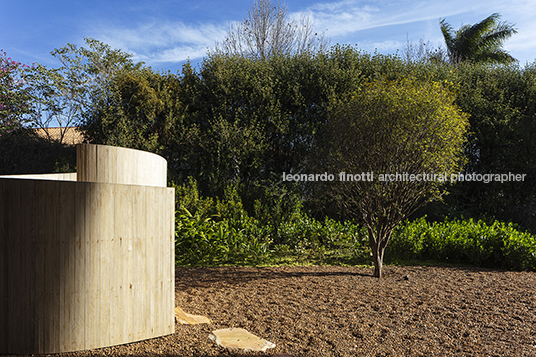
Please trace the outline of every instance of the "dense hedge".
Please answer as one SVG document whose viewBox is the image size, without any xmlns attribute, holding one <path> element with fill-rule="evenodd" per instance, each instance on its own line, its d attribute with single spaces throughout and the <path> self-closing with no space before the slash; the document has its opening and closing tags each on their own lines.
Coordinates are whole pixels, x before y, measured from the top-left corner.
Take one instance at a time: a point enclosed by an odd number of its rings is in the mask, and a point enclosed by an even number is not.
<svg viewBox="0 0 536 357">
<path fill-rule="evenodd" d="M 76 151 L 75 147 L 48 140 L 38 136 L 30 129 L 19 129 L 0 137 L 0 174 L 6 175 L 27 174 L 36 174 L 60 172 L 72 172 L 76 171 Z"/>
<path fill-rule="evenodd" d="M 176 237 L 176 259 L 178 265 L 194 265 L 306 263 L 353 264 L 370 264 L 371 258 L 366 229 L 347 221 L 342 223 L 332 219 L 317 220 L 299 212 L 292 217 L 275 224 L 266 224 L 256 215 L 251 216 L 244 210 L 235 186 L 228 186 L 224 199 L 205 198 L 200 195 L 195 180 L 190 180 L 188 184 L 175 186 L 177 194 Z M 386 251 L 386 261 L 403 263 L 417 260 L 472 265 L 493 268 L 536 271 L 536 237 L 511 223 L 506 223 L 493 220 L 456 220 L 430 223 L 424 217 L 411 221 L 406 221 L 396 228 Z"/>
<path fill-rule="evenodd" d="M 326 53 L 275 56 L 262 61 L 218 54 L 207 56 L 197 70 L 187 64 L 179 74 L 153 72 L 150 68 L 135 66 L 116 75 L 91 110 L 84 113 L 85 132 L 90 141 L 148 150 L 161 154 L 168 160 L 170 178 L 177 182 L 186 182 L 189 177 L 195 177 L 204 196 L 221 197 L 229 183 L 239 183 L 238 192 L 247 211 L 253 215 L 256 200 L 272 197 L 285 192 L 298 197 L 311 214 L 320 219 L 326 215 L 329 202 L 309 202 L 307 185 L 292 185 L 281 180 L 282 174 L 304 172 L 308 166 L 309 155 L 316 142 L 319 128 L 324 122 L 332 100 L 358 88 L 363 81 L 381 77 L 392 79 L 410 76 L 424 80 L 449 81 L 456 89 L 456 104 L 465 112 L 470 114 L 470 128 L 466 150 L 468 160 L 464 170 L 470 173 L 504 173 L 527 174 L 525 182 L 492 183 L 466 182 L 451 187 L 444 203 L 429 206 L 420 212 L 441 221 L 446 217 L 471 217 L 492 216 L 504 221 L 513 221 L 536 232 L 536 186 L 533 181 L 536 174 L 536 144 L 532 139 L 536 134 L 536 65 L 518 66 L 489 66 L 462 64 L 456 66 L 435 62 L 408 63 L 399 57 L 364 53 L 350 46 L 336 46 Z M 291 215 L 296 208 L 286 202 L 282 216 Z"/>
<path fill-rule="evenodd" d="M 513 224 L 496 221 L 488 222 L 470 219 L 428 223 L 424 217 L 399 226 L 394 232 L 386 253 L 389 260 L 432 260 L 453 263 L 461 263 L 487 267 L 520 270 L 536 270 L 536 238 L 528 232 L 522 232 Z"/>
<path fill-rule="evenodd" d="M 453 66 L 438 62 L 408 62 L 399 57 L 364 53 L 350 46 L 335 46 L 326 53 L 275 56 L 263 61 L 215 54 L 206 57 L 197 70 L 188 64 L 177 74 L 157 72 L 140 64 L 129 64 L 116 71 L 92 95 L 92 103 L 82 115 L 84 135 L 92 142 L 149 150 L 164 156 L 168 160 L 169 178 L 177 183 L 177 187 L 187 187 L 191 176 L 196 182 L 197 200 L 191 197 L 193 190 L 178 190 L 178 247 L 191 252 L 190 262 L 256 261 L 277 251 L 302 252 L 354 249 L 353 257 L 366 258 L 366 249 L 362 249 L 360 229 L 335 221 L 328 201 L 312 200 L 310 186 L 282 181 L 282 173 L 299 173 L 305 170 L 320 127 L 324 122 L 332 100 L 358 88 L 364 81 L 380 77 L 392 79 L 410 76 L 423 80 L 448 81 L 456 88 L 456 104 L 470 116 L 470 132 L 468 136 L 466 173 L 526 174 L 526 181 L 501 183 L 465 182 L 450 186 L 443 202 L 426 206 L 419 214 L 441 222 L 447 217 L 450 223 L 438 223 L 433 229 L 444 233 L 423 233 L 416 229 L 402 241 L 400 233 L 412 225 L 403 226 L 393 238 L 389 250 L 393 256 L 457 260 L 478 264 L 518 269 L 533 269 L 534 242 L 530 235 L 518 232 L 508 223 L 490 223 L 488 229 L 478 219 L 485 216 L 505 222 L 513 222 L 536 233 L 536 90 L 536 63 L 520 66 L 487 66 L 468 64 Z M 74 171 L 74 149 L 33 137 L 27 129 L 0 137 L 0 174 Z M 194 219 L 210 234 L 207 246 L 229 241 L 255 242 L 250 248 L 222 249 L 217 253 L 195 246 L 198 235 L 192 232 Z M 431 243 L 421 249 L 408 243 L 422 238 L 421 243 L 443 239 L 445 244 Z M 461 217 L 473 217 L 473 221 L 455 221 Z M 229 234 L 216 238 L 222 228 Z M 441 224 L 454 229 L 449 234 Z M 455 223 L 466 228 L 452 228 Z"/>
</svg>

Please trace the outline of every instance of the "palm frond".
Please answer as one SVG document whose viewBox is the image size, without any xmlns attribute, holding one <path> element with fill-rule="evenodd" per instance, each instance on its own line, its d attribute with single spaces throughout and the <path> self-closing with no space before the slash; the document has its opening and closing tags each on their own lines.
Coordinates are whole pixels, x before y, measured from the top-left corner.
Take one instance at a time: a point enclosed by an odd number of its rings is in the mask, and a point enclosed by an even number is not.
<svg viewBox="0 0 536 357">
<path fill-rule="evenodd" d="M 505 22 L 499 22 L 500 16 L 498 13 L 494 13 L 483 20 L 473 25 L 463 25 L 458 30 L 454 31 L 451 25 L 447 23 L 445 19 L 440 19 L 440 28 L 444 37 L 451 63 L 455 63 L 468 60 L 480 62 L 509 63 L 516 60 L 501 48 L 503 42 L 517 32 L 513 25 Z"/>
</svg>

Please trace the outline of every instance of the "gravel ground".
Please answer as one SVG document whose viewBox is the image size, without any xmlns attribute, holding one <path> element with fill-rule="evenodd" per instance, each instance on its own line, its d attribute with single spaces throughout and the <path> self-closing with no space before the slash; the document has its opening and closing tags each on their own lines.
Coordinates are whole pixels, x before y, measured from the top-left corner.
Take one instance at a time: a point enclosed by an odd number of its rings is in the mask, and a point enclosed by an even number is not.
<svg viewBox="0 0 536 357">
<path fill-rule="evenodd" d="M 385 277 L 380 280 L 372 278 L 372 268 L 338 267 L 330 267 L 208 268 L 176 268 L 176 302 L 185 312 L 209 317 L 214 322 L 209 325 L 176 325 L 176 331 L 173 335 L 126 345 L 96 350 L 62 354 L 61 356 L 103 356 L 114 355 L 159 356 L 163 355 L 178 356 L 314 356 L 536 356 L 536 274 L 532 272 L 511 272 L 459 267 L 384 267 Z M 277 345 L 265 353 L 247 353 L 227 350 L 217 346 L 207 337 L 214 329 L 240 327 Z"/>
</svg>

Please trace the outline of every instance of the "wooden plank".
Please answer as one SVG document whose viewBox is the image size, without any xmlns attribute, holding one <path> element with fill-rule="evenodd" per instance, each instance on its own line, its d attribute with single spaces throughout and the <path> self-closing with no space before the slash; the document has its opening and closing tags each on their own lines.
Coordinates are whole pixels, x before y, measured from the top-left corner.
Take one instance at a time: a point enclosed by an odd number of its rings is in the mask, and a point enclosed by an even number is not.
<svg viewBox="0 0 536 357">
<path fill-rule="evenodd" d="M 78 144 L 77 147 L 77 181 L 82 182 L 97 182 L 97 167 L 98 163 L 97 150 L 97 145 Z"/>
<path fill-rule="evenodd" d="M 36 343 L 34 325 L 35 302 L 34 298 L 35 294 L 35 256 L 36 252 L 35 225 L 35 203 L 33 198 L 35 185 L 35 181 L 29 181 L 21 187 L 19 199 L 21 211 L 18 214 L 20 221 L 24 223 L 21 228 L 21 235 L 19 238 L 22 246 L 21 255 L 22 268 L 19 275 L 22 281 L 32 283 L 19 284 L 21 289 L 19 298 L 20 310 L 19 317 L 20 321 L 23 325 L 23 331 L 27 335 L 24 342 L 25 346 L 25 350 L 29 352 L 35 349 Z"/>
<path fill-rule="evenodd" d="M 20 238 L 21 232 L 21 225 L 10 225 L 8 231 L 8 271 L 8 286 L 7 290 L 8 304 L 8 329 L 7 338 L 10 349 L 23 349 L 22 340 L 22 336 L 24 332 L 19 318 L 20 308 L 19 300 L 20 294 L 20 286 L 15 275 L 22 269 L 20 257 L 22 250 Z M 7 216 L 8 222 L 19 222 L 21 210 L 19 199 L 20 193 L 20 186 L 14 186 L 6 194 L 6 203 L 9 208 Z"/>
<path fill-rule="evenodd" d="M 167 308 L 165 313 L 168 319 L 166 333 L 174 333 L 175 331 L 174 315 L 175 301 L 175 188 L 166 189 L 168 200 L 168 207 L 166 211 L 168 216 L 168 226 L 169 230 L 167 236 L 168 241 L 167 258 L 167 262 L 168 272 L 166 284 L 169 290 L 168 293 L 169 298 Z"/>
<path fill-rule="evenodd" d="M 133 257 L 134 267 L 131 277 L 131 283 L 133 287 L 131 319 L 133 319 L 131 337 L 133 341 L 142 339 L 145 334 L 148 319 L 147 310 L 147 301 L 145 298 L 147 290 L 147 268 L 146 264 L 147 250 L 147 234 L 146 230 L 147 226 L 145 213 L 147 205 L 146 202 L 146 187 L 141 186 L 134 188 L 133 201 Z M 137 315 L 139 318 L 132 318 Z"/>
<path fill-rule="evenodd" d="M 44 352 L 51 350 L 50 343 L 52 332 L 52 328 L 50 320 L 50 296 L 52 288 L 52 275 L 50 263 L 50 257 L 51 253 L 49 237 L 53 235 L 51 231 L 51 225 L 45 223 L 52 219 L 50 211 L 50 188 L 46 183 L 40 187 L 39 192 L 40 196 L 38 199 L 39 209 L 38 224 L 39 246 L 42 252 L 40 264 L 41 270 L 36 272 L 36 285 L 39 298 L 37 300 L 39 327 L 39 340 L 40 350 Z"/>
<path fill-rule="evenodd" d="M 98 221 L 100 217 L 98 209 L 99 204 L 97 187 L 97 183 L 90 183 L 89 187 L 87 207 L 86 218 L 87 226 L 86 237 L 88 253 L 88 270 L 90 273 L 86 280 L 87 288 L 87 295 L 86 334 L 86 344 L 84 348 L 88 349 L 93 348 L 98 345 L 98 335 L 99 321 L 98 306 L 99 308 L 98 282 L 100 278 L 99 263 L 99 250 L 102 248 L 97 234 L 98 230 Z"/>
<path fill-rule="evenodd" d="M 114 326 L 112 329 L 115 333 L 114 340 L 120 343 L 127 341 L 128 332 L 127 317 L 125 311 L 125 306 L 128 306 L 128 265 L 127 261 L 128 257 L 128 241 L 130 234 L 130 224 L 127 224 L 131 216 L 131 210 L 129 206 L 131 205 L 130 194 L 130 186 L 122 185 L 115 185 L 114 208 L 114 236 L 115 244 L 114 248 L 113 265 L 114 276 L 113 297 L 115 317 Z"/>
<path fill-rule="evenodd" d="M 64 313 L 64 336 L 62 339 L 62 351 L 68 351 L 76 346 L 76 341 L 75 337 L 77 328 L 76 318 L 78 307 L 75 295 L 75 276 L 77 272 L 75 262 L 77 237 L 76 232 L 76 208 L 75 204 L 76 190 L 76 183 L 70 183 L 68 184 L 63 184 L 61 188 L 60 221 L 60 235 L 63 241 L 64 254 L 62 258 L 63 264 L 62 271 L 63 279 L 62 294 L 64 295 L 62 313 Z"/>
<path fill-rule="evenodd" d="M 110 327 L 112 312 L 111 310 L 110 285 L 113 280 L 113 272 L 111 268 L 111 254 L 113 242 L 113 185 L 103 184 L 98 184 L 97 186 L 99 193 L 99 205 L 98 210 L 99 214 L 98 227 L 98 237 L 100 246 L 99 251 L 99 271 L 98 275 L 99 279 L 99 293 L 98 312 L 99 316 L 98 335 L 99 343 L 113 344 L 110 340 L 111 338 Z"/>
<path fill-rule="evenodd" d="M 42 223 L 48 221 L 47 213 L 48 207 L 45 203 L 47 198 L 45 195 L 47 188 L 47 184 L 36 184 L 35 189 L 35 195 L 36 205 L 33 211 L 36 218 L 36 265 L 34 287 L 35 291 L 34 296 L 35 311 L 34 316 L 35 322 L 36 350 L 40 352 L 45 350 L 46 313 L 46 291 L 47 287 L 46 282 L 46 274 L 45 270 L 46 264 L 46 245 L 47 237 L 46 226 Z"/>
<path fill-rule="evenodd" d="M 78 182 L 25 180 L 0 178 L 0 310 L 0 333 L 0 353 L 56 353 L 95 348 L 140 340 L 174 332 L 174 190 L 156 186 L 165 183 L 165 160 L 157 155 L 121 148 L 98 148 L 93 145 L 84 145 L 77 148 L 79 159 Z M 91 183 L 88 179 L 97 179 L 100 174 L 107 181 L 129 181 L 132 185 L 117 183 Z M 118 173 L 119 161 L 128 163 L 122 173 Z"/>
<path fill-rule="evenodd" d="M 73 321 L 75 330 L 72 336 L 73 341 L 72 350 L 84 350 L 86 345 L 87 303 L 87 284 L 89 280 L 89 271 L 87 261 L 88 252 L 87 229 L 87 203 L 89 191 L 89 185 L 85 184 L 77 184 L 75 187 L 75 237 L 76 241 L 75 245 L 74 262 L 74 304 L 76 308 L 73 312 Z"/>
<path fill-rule="evenodd" d="M 163 235 L 162 218 L 163 220 L 163 207 L 164 207 L 162 199 L 166 197 L 163 196 L 164 191 L 160 188 L 155 187 L 151 189 L 154 191 L 153 200 L 151 204 L 154 208 L 153 220 L 149 221 L 154 233 L 153 239 L 154 255 L 156 257 L 160 257 L 160 259 L 154 259 L 151 263 L 154 265 L 153 280 L 155 295 L 153 301 L 153 318 L 152 322 L 155 329 L 153 332 L 156 335 L 160 335 L 162 322 L 163 294 L 163 279 L 166 277 L 163 275 L 162 260 L 164 259 L 162 246 L 165 239 Z"/>
<path fill-rule="evenodd" d="M 5 216 L 7 212 L 5 211 L 6 203 L 6 188 L 7 180 L 0 180 L 0 351 L 8 351 L 8 338 L 7 340 L 8 328 L 8 320 L 7 315 L 9 310 L 7 294 L 8 272 L 8 260 L 7 232 L 6 228 L 9 221 Z"/>
<path fill-rule="evenodd" d="M 58 274 L 58 292 L 57 297 L 59 305 L 57 312 L 58 318 L 58 322 L 57 326 L 58 332 L 58 350 L 63 351 L 68 350 L 68 325 L 65 320 L 68 320 L 68 311 L 69 307 L 66 300 L 67 273 L 67 262 L 68 252 L 66 246 L 66 226 L 69 220 L 67 216 L 71 214 L 71 212 L 66 212 L 66 204 L 67 195 L 65 195 L 65 187 L 57 186 L 57 205 L 55 208 L 57 211 L 57 217 L 56 221 L 57 229 L 57 237 L 59 249 L 58 264 L 59 269 Z"/>
<path fill-rule="evenodd" d="M 155 259 L 146 259 L 145 263 L 147 271 L 145 281 L 148 294 L 147 293 L 146 306 L 147 312 L 146 327 L 146 331 L 150 332 L 152 327 L 155 326 L 155 298 L 157 297 L 158 291 L 155 283 L 159 280 L 156 276 L 155 267 Z M 155 191 L 154 187 L 147 187 L 146 190 L 146 213 L 147 217 L 146 222 L 146 235 L 147 257 L 156 257 L 155 251 L 156 229 L 155 225 L 156 217 Z"/>
<path fill-rule="evenodd" d="M 59 212 L 57 209 L 59 194 L 61 188 L 57 182 L 47 182 L 51 185 L 47 185 L 48 191 L 46 192 L 47 200 L 47 221 L 42 223 L 48 226 L 49 233 L 47 237 L 47 242 L 49 248 L 46 257 L 47 261 L 47 265 L 50 269 L 46 277 L 48 279 L 47 288 L 49 293 L 47 297 L 48 301 L 48 307 L 47 316 L 49 324 L 50 335 L 49 344 L 45 352 L 60 351 L 59 341 L 60 342 L 61 327 L 60 314 L 61 304 L 60 300 L 61 276 L 60 266 L 61 254 L 59 230 Z"/>
</svg>

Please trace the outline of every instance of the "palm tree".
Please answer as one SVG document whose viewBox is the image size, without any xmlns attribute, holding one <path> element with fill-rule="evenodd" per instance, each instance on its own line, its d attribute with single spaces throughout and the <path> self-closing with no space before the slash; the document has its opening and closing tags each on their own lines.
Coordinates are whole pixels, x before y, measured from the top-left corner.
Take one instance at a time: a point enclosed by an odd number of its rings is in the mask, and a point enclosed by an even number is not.
<svg viewBox="0 0 536 357">
<path fill-rule="evenodd" d="M 494 13 L 480 22 L 473 25 L 464 25 L 456 31 L 453 30 L 452 26 L 443 19 L 440 20 L 440 27 L 446 43 L 449 59 L 452 64 L 464 61 L 468 61 L 485 63 L 505 64 L 518 61 L 502 49 L 503 42 L 517 32 L 513 25 L 505 22 L 499 22 L 500 16 L 498 13 Z"/>
</svg>

